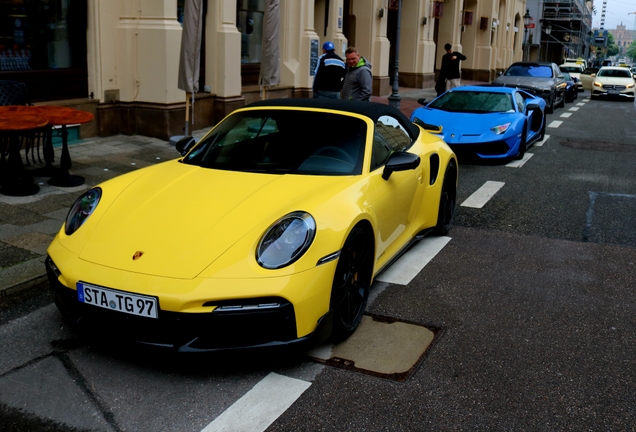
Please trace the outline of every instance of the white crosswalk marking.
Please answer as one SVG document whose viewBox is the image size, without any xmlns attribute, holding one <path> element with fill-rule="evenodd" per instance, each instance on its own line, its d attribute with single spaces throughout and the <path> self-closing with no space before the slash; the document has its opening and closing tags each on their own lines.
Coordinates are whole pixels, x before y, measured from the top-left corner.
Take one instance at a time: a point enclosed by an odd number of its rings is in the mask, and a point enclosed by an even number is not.
<svg viewBox="0 0 636 432">
<path fill-rule="evenodd" d="M 464 207 L 478 208 L 482 208 L 504 185 L 504 182 L 488 181 L 476 191 L 466 200 L 460 205 Z"/>
<path fill-rule="evenodd" d="M 564 121 L 555 120 L 551 122 L 547 127 L 552 128 L 558 128 L 563 122 Z"/>
<path fill-rule="evenodd" d="M 407 285 L 422 269 L 426 265 L 436 256 L 451 239 L 450 237 L 426 237 L 405 254 L 382 274 L 375 279 L 376 281 L 385 282 L 402 285 Z"/>
<path fill-rule="evenodd" d="M 544 145 L 546 141 L 550 138 L 550 135 L 545 134 L 543 140 L 536 142 L 533 145 L 533 147 L 540 147 Z"/>
<path fill-rule="evenodd" d="M 562 118 L 568 118 L 573 114 L 571 113 L 563 113 L 559 116 Z"/>
<path fill-rule="evenodd" d="M 577 107 L 572 107 L 568 109 L 570 110 L 568 111 L 572 111 L 574 112 L 579 110 L 581 108 Z"/>
<path fill-rule="evenodd" d="M 294 403 L 312 383 L 288 377 L 274 373 L 270 373 L 211 423 L 202 430 L 202 432 L 211 432 L 230 431 L 234 432 L 245 431 L 256 432 L 265 430 L 283 413 Z"/>
<path fill-rule="evenodd" d="M 521 167 L 534 155 L 531 153 L 525 153 L 522 159 L 512 161 L 507 164 L 506 163 L 506 167 L 517 168 Z"/>
</svg>

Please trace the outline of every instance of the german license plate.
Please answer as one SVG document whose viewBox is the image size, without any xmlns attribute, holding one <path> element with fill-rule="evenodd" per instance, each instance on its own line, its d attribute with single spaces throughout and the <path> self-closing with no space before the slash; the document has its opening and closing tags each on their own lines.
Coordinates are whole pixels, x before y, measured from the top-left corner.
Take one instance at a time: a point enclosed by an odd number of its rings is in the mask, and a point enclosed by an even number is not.
<svg viewBox="0 0 636 432">
<path fill-rule="evenodd" d="M 621 93 L 617 90 L 609 90 L 607 91 L 608 95 L 617 95 Z"/>
<path fill-rule="evenodd" d="M 152 318 L 158 318 L 157 298 L 153 297 L 140 295 L 111 289 L 93 285 L 87 283 L 79 282 L 76 284 L 77 290 L 78 300 L 83 303 L 88 304 L 107 309 L 118 311 L 123 313 Z"/>
</svg>

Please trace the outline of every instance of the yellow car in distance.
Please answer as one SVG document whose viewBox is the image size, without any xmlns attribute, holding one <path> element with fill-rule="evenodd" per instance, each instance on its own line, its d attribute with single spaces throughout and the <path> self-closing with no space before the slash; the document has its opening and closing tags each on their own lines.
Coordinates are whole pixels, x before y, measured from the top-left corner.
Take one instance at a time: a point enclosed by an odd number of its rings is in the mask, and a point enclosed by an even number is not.
<svg viewBox="0 0 636 432">
<path fill-rule="evenodd" d="M 56 303 L 63 315 L 80 329 L 90 331 L 90 337 L 133 341 L 185 352 L 317 343 L 330 336 L 340 342 L 353 333 L 363 317 L 372 280 L 413 244 L 427 234 L 446 235 L 451 225 L 455 206 L 458 171 L 457 159 L 445 142 L 411 122 L 397 110 L 383 104 L 321 99 L 284 99 L 254 103 L 230 114 L 197 143 L 188 137 L 176 144 L 183 157 L 116 177 L 84 193 L 72 206 L 63 226 L 48 249 L 47 272 Z"/>
</svg>

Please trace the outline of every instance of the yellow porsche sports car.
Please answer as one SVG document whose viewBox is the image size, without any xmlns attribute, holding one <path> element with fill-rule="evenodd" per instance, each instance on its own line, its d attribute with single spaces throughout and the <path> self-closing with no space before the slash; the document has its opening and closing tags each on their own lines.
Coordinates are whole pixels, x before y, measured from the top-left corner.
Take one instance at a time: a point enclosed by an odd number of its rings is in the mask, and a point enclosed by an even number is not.
<svg viewBox="0 0 636 432">
<path fill-rule="evenodd" d="M 337 342 L 351 335 L 361 321 L 372 280 L 426 233 L 447 234 L 455 208 L 458 167 L 455 155 L 442 140 L 414 124 L 397 110 L 383 104 L 319 99 L 283 99 L 255 103 L 234 111 L 198 142 L 182 140 L 176 146 L 184 157 L 116 177 L 84 193 L 73 205 L 60 232 L 49 247 L 46 268 L 57 306 L 65 317 L 82 329 L 105 329 L 109 336 L 184 351 L 204 351 L 319 342 L 330 335 Z"/>
</svg>

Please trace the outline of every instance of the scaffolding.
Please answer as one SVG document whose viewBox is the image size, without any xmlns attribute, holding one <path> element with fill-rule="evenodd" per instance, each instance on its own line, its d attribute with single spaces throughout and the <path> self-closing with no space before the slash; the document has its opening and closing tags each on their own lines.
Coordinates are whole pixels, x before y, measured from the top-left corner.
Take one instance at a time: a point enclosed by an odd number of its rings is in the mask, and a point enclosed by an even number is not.
<svg viewBox="0 0 636 432">
<path fill-rule="evenodd" d="M 568 0 L 552 1 L 548 0 L 543 3 L 542 20 L 542 43 L 545 48 L 546 60 L 555 62 L 559 64 L 566 58 L 587 58 L 592 34 L 592 13 L 584 0 Z"/>
</svg>

